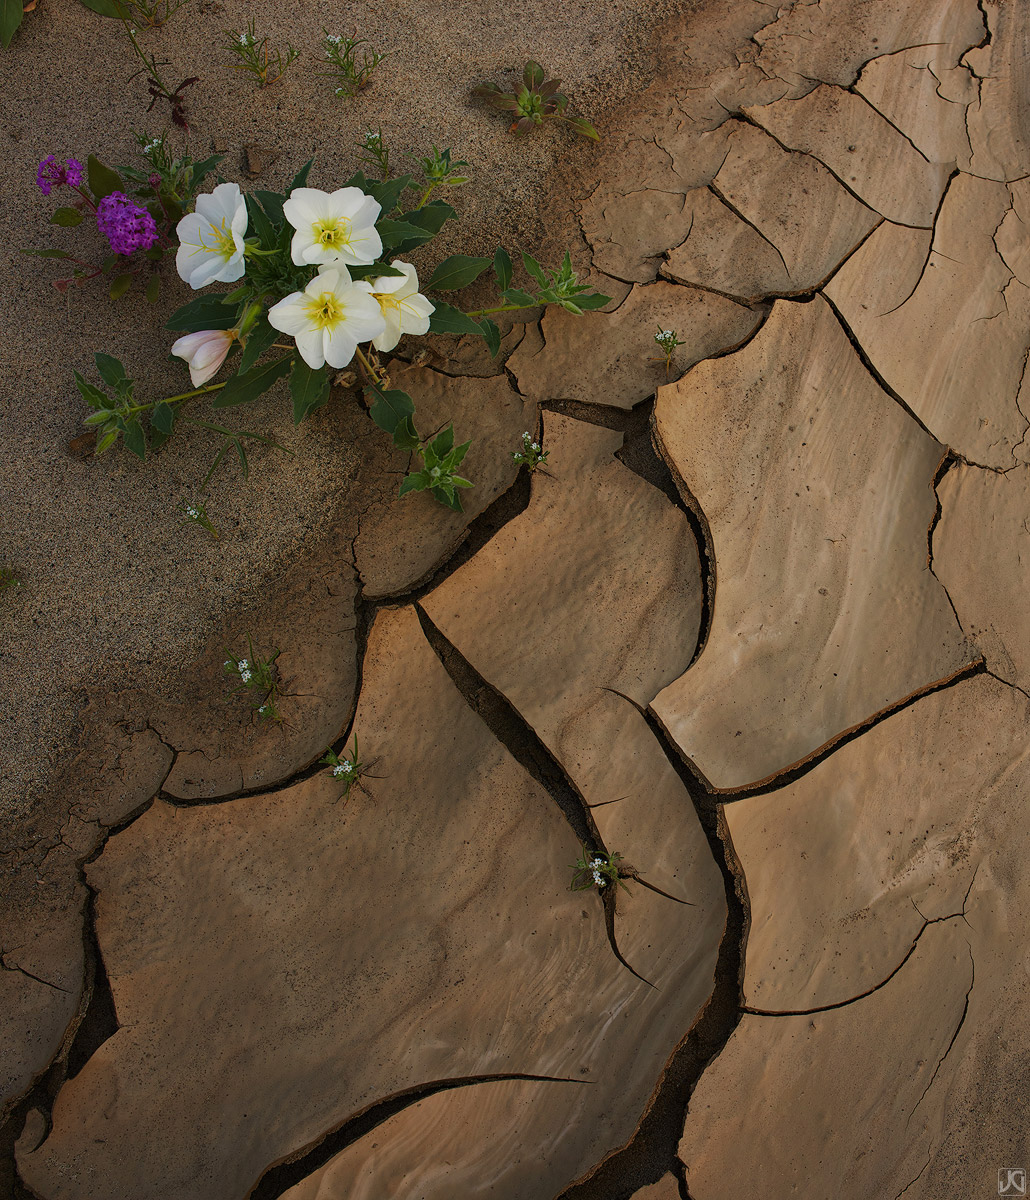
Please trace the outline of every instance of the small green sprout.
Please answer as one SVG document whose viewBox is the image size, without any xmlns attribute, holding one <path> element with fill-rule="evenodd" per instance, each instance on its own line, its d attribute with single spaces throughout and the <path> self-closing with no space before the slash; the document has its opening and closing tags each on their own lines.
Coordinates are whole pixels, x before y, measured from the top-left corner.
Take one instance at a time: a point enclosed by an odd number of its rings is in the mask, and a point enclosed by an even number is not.
<svg viewBox="0 0 1030 1200">
<path fill-rule="evenodd" d="M 179 510 L 186 520 L 198 525 L 207 531 L 213 538 L 218 539 L 219 534 L 208 516 L 205 506 L 200 501 L 194 502 L 183 501 L 179 506 Z"/>
<path fill-rule="evenodd" d="M 0 567 L 0 594 L 8 589 L 16 589 L 21 586 L 21 581 L 15 570 L 9 567 Z"/>
<path fill-rule="evenodd" d="M 595 886 L 600 894 L 613 885 L 621 886 L 629 891 L 622 879 L 620 865 L 623 857 L 618 853 L 607 854 L 603 852 L 591 853 L 583 845 L 581 858 L 571 868 L 574 872 L 571 887 L 572 891 L 587 891 Z"/>
<path fill-rule="evenodd" d="M 344 752 L 342 759 L 330 747 L 319 762 L 330 767 L 330 772 L 334 780 L 342 786 L 343 790 L 340 798 L 345 801 L 349 799 L 351 788 L 358 783 L 370 764 L 363 763 L 359 756 L 357 737 L 355 734 L 352 750 Z"/>
<path fill-rule="evenodd" d="M 563 121 L 576 132 L 594 141 L 599 141 L 599 135 L 593 124 L 584 118 L 566 115 L 570 99 L 559 91 L 560 79 L 547 79 L 546 73 L 539 63 L 529 59 L 524 68 L 522 88 L 516 93 L 504 92 L 493 82 L 485 82 L 474 89 L 473 94 L 498 110 L 511 112 L 515 119 L 509 128 L 519 136 L 527 135 L 548 119 Z"/>
<path fill-rule="evenodd" d="M 282 720 L 277 704 L 277 673 L 274 664 L 280 652 L 276 650 L 267 659 L 256 656 L 251 638 L 248 633 L 248 657 L 238 658 L 226 649 L 227 658 L 223 665 L 223 672 L 237 684 L 232 692 L 247 691 L 252 694 L 251 705 L 261 718 L 277 722 Z"/>
<path fill-rule="evenodd" d="M 421 442 L 409 447 L 421 456 L 423 463 L 422 469 L 407 475 L 401 484 L 399 492 L 400 497 L 412 491 L 429 490 L 438 501 L 458 512 L 463 511 L 461 500 L 457 490 L 474 486 L 471 482 L 455 473 L 471 445 L 471 440 L 455 447 L 453 425 L 449 426 L 434 438 Z"/>
<path fill-rule="evenodd" d="M 368 130 L 357 144 L 358 149 L 366 165 L 376 170 L 384 181 L 390 178 L 389 156 L 390 152 L 385 142 L 382 131 L 381 126 L 375 131 Z"/>
<path fill-rule="evenodd" d="M 358 46 L 369 46 L 367 39 L 330 34 L 323 26 L 325 56 L 331 69 L 318 74 L 339 80 L 334 94 L 341 97 L 353 97 L 369 86 L 374 69 L 389 55 L 370 48 L 363 51 L 359 62 L 357 54 Z"/>
<path fill-rule="evenodd" d="M 662 352 L 664 358 L 654 359 L 650 361 L 664 361 L 666 373 L 668 379 L 673 354 L 678 346 L 685 344 L 679 341 L 675 330 L 659 328 L 658 332 L 654 336 L 654 340 Z"/>
<path fill-rule="evenodd" d="M 280 80 L 300 53 L 288 42 L 285 54 L 279 49 L 270 49 L 268 35 L 257 38 L 255 19 L 248 22 L 246 33 L 235 30 L 223 30 L 225 38 L 223 49 L 237 57 L 239 62 L 227 64 L 231 69 L 246 71 L 254 77 L 260 90 L 272 86 Z"/>
<path fill-rule="evenodd" d="M 450 148 L 440 151 L 434 144 L 432 156 L 416 159 L 421 166 L 427 186 L 416 207 L 421 210 L 436 189 L 441 187 L 452 188 L 460 186 L 469 182 L 471 176 L 459 173 L 460 169 L 469 167 L 467 160 L 457 160 L 452 162 Z"/>
<path fill-rule="evenodd" d="M 546 462 L 549 452 L 541 448 L 540 444 L 535 441 L 527 430 L 522 436 L 522 450 L 512 453 L 513 461 L 519 466 L 524 466 L 531 473 Z"/>
</svg>

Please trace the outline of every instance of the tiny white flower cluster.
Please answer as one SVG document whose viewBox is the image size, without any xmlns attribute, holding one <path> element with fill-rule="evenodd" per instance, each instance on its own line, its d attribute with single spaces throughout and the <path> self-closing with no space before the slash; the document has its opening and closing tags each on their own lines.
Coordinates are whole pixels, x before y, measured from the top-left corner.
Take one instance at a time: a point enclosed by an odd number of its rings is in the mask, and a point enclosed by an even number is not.
<svg viewBox="0 0 1030 1200">
<path fill-rule="evenodd" d="M 354 766 L 350 761 L 345 761 L 332 768 L 332 775 L 336 778 L 353 776 L 354 771 Z"/>
<path fill-rule="evenodd" d="M 185 508 L 185 512 L 186 516 L 193 520 L 199 520 L 200 516 L 199 510 L 194 505 L 187 505 Z"/>
<path fill-rule="evenodd" d="M 144 153 L 149 153 L 157 149 L 161 146 L 161 138 L 155 138 L 144 145 L 143 149 Z"/>
<path fill-rule="evenodd" d="M 239 35 L 239 42 L 241 46 L 248 47 L 254 43 L 254 38 L 249 33 L 245 32 Z"/>
<path fill-rule="evenodd" d="M 336 35 L 326 34 L 326 40 L 327 44 L 335 46 L 341 44 L 342 38 L 340 35 Z"/>
<path fill-rule="evenodd" d="M 513 460 L 519 466 L 525 465 L 531 472 L 546 461 L 549 452 L 542 450 L 540 443 L 535 441 L 529 431 L 525 431 L 522 436 L 523 446 L 521 451 L 511 453 Z"/>
<path fill-rule="evenodd" d="M 600 889 L 606 886 L 607 882 L 606 878 L 601 874 L 601 869 L 607 866 L 605 860 L 600 858 L 595 858 L 590 862 L 591 871 L 594 884 Z"/>
</svg>

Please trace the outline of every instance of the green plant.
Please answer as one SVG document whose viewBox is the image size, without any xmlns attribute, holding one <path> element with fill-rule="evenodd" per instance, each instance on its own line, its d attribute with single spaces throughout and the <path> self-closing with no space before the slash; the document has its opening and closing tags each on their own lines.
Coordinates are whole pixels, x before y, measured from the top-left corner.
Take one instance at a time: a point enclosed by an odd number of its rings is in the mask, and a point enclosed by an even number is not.
<svg viewBox="0 0 1030 1200">
<path fill-rule="evenodd" d="M 668 329 L 660 329 L 654 336 L 654 340 L 662 352 L 663 358 L 654 359 L 650 361 L 664 361 L 666 373 L 668 379 L 673 354 L 677 347 L 684 344 L 678 340 L 676 331 Z"/>
<path fill-rule="evenodd" d="M 166 255 L 177 250 L 176 228 L 207 176 L 221 160 L 217 155 L 199 162 L 186 154 L 172 157 L 164 135 L 152 138 L 136 133 L 144 166 L 123 165 L 111 167 L 90 154 L 86 167 L 73 158 L 61 166 L 52 154 L 38 165 L 37 184 L 47 197 L 54 189 L 67 187 L 76 194 L 71 204 L 58 207 L 49 222 L 62 228 L 98 228 L 108 239 L 113 253 L 96 263 L 59 248 L 22 250 L 26 254 L 71 262 L 72 274 L 53 281 L 58 290 L 65 293 L 73 282 L 80 286 L 100 276 L 110 277 L 110 295 L 115 300 L 126 293 L 140 273 L 147 275 L 145 294 L 150 303 L 158 299 L 161 280 L 155 271 Z"/>
<path fill-rule="evenodd" d="M 539 443 L 534 440 L 530 432 L 526 431 L 522 436 L 522 450 L 512 453 L 513 460 L 517 465 L 526 467 L 530 474 L 546 462 L 549 452 L 542 449 Z"/>
<path fill-rule="evenodd" d="M 359 63 L 357 53 L 358 46 L 370 46 L 366 39 L 330 34 L 323 26 L 325 57 L 331 69 L 317 74 L 339 80 L 334 95 L 354 97 L 370 84 L 372 75 L 376 68 L 388 55 L 370 48 L 363 51 Z"/>
<path fill-rule="evenodd" d="M 120 0 L 130 21 L 137 26 L 149 28 L 156 28 L 165 24 L 188 0 Z"/>
<path fill-rule="evenodd" d="M 384 182 L 390 178 L 389 156 L 390 152 L 384 140 L 381 127 L 374 132 L 369 129 L 356 144 L 364 165 L 378 172 Z"/>
<path fill-rule="evenodd" d="M 568 115 L 569 98 L 559 91 L 560 80 L 547 78 L 546 73 L 539 63 L 529 59 L 523 70 L 523 86 L 516 92 L 504 92 L 494 83 L 487 81 L 475 88 L 472 94 L 501 111 L 511 112 L 515 118 L 510 128 L 516 135 L 524 136 L 543 124 L 544 120 L 558 120 L 566 123 L 576 132 L 589 139 L 599 141 L 599 135 L 592 123 L 583 117 Z"/>
<path fill-rule="evenodd" d="M 179 506 L 179 510 L 187 521 L 197 524 L 204 529 L 217 540 L 220 535 L 208 516 L 205 505 L 199 501 L 193 502 L 183 501 Z"/>
<path fill-rule="evenodd" d="M 349 799 L 351 788 L 360 785 L 361 778 L 366 775 L 371 767 L 375 765 L 375 760 L 366 764 L 360 760 L 357 737 L 355 734 L 351 751 L 345 751 L 342 758 L 337 755 L 330 746 L 319 763 L 329 766 L 332 777 L 343 787 L 340 798 L 345 801 Z"/>
<path fill-rule="evenodd" d="M 602 851 L 593 853 L 583 846 L 581 857 L 571 868 L 574 872 L 570 888 L 574 891 L 585 891 L 595 887 L 602 893 L 612 885 L 622 886 L 625 890 L 629 890 L 623 881 L 622 870 L 619 865 L 623 857 L 617 853 L 609 854 Z"/>
<path fill-rule="evenodd" d="M 230 68 L 251 73 L 260 89 L 269 87 L 280 81 L 288 68 L 300 53 L 288 42 L 285 53 L 277 48 L 270 48 L 268 36 L 257 37 L 255 19 L 248 22 L 246 31 L 228 30 L 223 31 L 225 38 L 223 49 L 237 57 L 239 62 L 227 64 Z"/>
<path fill-rule="evenodd" d="M 469 163 L 463 159 L 452 161 L 450 148 L 440 151 L 434 144 L 431 156 L 416 159 L 422 169 L 424 179 L 427 185 L 416 207 L 420 208 L 427 203 L 435 190 L 442 187 L 452 188 L 469 183 L 470 176 L 459 173 L 460 169 L 469 167 Z"/>
<path fill-rule="evenodd" d="M 280 652 L 276 650 L 266 659 L 255 654 L 252 639 L 248 633 L 248 658 L 238 658 L 226 649 L 227 658 L 223 665 L 223 672 L 238 685 L 232 689 L 232 694 L 244 691 L 251 693 L 251 705 L 261 718 L 278 722 L 282 719 L 277 707 L 277 673 L 275 662 Z"/>
<path fill-rule="evenodd" d="M 11 567 L 0 567 L 0 594 L 8 589 L 15 589 L 21 586 L 21 581 L 15 570 Z"/>
<path fill-rule="evenodd" d="M 307 186 L 310 161 L 295 176 L 288 195 L 263 190 L 245 196 L 235 183 L 224 183 L 197 198 L 196 210 L 178 222 L 177 270 L 196 289 L 217 281 L 237 284 L 231 292 L 197 297 L 174 313 L 166 327 L 182 334 L 170 349 L 189 364 L 193 390 L 143 405 L 116 391 L 114 399 L 77 377 L 80 390 L 93 410 L 86 421 L 101 428 L 100 453 L 120 437 L 134 454 L 145 455 L 147 434 L 139 415 L 146 411 L 152 448 L 158 448 L 172 432 L 184 402 L 213 393 L 212 406 L 217 409 L 251 402 L 287 376 L 297 424 L 327 403 L 336 373 L 354 361 L 373 420 L 417 460 L 401 491 L 429 490 L 439 502 L 461 512 L 461 490 L 472 484 L 457 473 L 469 443 L 457 445 L 450 426 L 427 438 L 417 432 L 413 398 L 391 385 L 378 355 L 392 351 L 404 335 L 473 334 L 484 338 L 492 355 L 500 350 L 500 331 L 490 315 L 554 302 L 577 314 L 605 305 L 610 298 L 579 284 L 567 253 L 557 272 L 547 272 L 525 252 L 521 260 L 532 280 L 528 291 L 512 287 L 514 265 L 502 246 L 492 258 L 453 254 L 435 266 L 424 291 L 445 294 L 462 290 L 492 265 L 502 303 L 470 313 L 421 293 L 416 267 L 402 257 L 428 244 L 457 212 L 445 201 L 424 197 L 410 209 L 403 198 L 415 185 L 411 175 L 377 181 L 357 172 L 332 194 Z M 240 438 L 258 436 L 246 431 L 235 433 L 190 417 L 191 422 L 219 432 L 227 438 L 219 457 L 235 443 L 246 466 Z M 208 383 L 240 347 L 235 373 L 223 383 Z M 433 154 L 451 173 L 457 165 L 446 152 Z"/>
</svg>

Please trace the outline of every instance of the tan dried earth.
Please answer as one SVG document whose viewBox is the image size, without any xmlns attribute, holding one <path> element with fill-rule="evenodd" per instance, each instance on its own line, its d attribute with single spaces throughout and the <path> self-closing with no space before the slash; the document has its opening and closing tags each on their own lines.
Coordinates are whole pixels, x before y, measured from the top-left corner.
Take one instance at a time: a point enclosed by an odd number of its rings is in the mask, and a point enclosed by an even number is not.
<svg viewBox="0 0 1030 1200">
<path fill-rule="evenodd" d="M 5 159 L 0 554 L 22 581 L 0 595 L 2 718 L 0 949 L 0 1195 L 18 1200 L 789 1200 L 974 1200 L 1030 1168 L 1030 751 L 1030 452 L 1030 14 L 1019 0 L 553 0 L 283 5 L 194 0 L 145 40 L 189 89 L 192 152 L 223 151 L 225 176 L 280 188 L 314 154 L 313 185 L 334 188 L 355 168 L 354 140 L 379 125 L 396 154 L 448 145 L 474 167 L 451 232 L 420 254 L 420 273 L 450 252 L 490 253 L 498 240 L 555 264 L 567 246 L 580 273 L 613 299 L 583 318 L 553 308 L 507 328 L 498 360 L 469 338 L 401 342 L 390 376 L 415 397 L 423 422 L 473 438 L 465 515 L 396 492 L 407 466 L 346 388 L 296 430 L 281 394 L 262 396 L 243 421 L 293 451 L 256 450 L 248 482 L 223 465 L 206 498 L 219 540 L 181 520 L 215 448 L 195 430 L 147 462 L 70 453 L 84 413 L 70 376 L 99 348 L 120 356 L 150 395 L 179 389 L 162 322 L 188 292 L 169 268 L 157 307 L 51 287 L 55 264 L 17 251 L 72 237 L 49 226 L 33 173 L 47 153 L 130 160 L 133 128 L 159 132 L 122 31 L 75 3 L 40 0 L 5 54 L 0 129 Z M 554 71 L 603 134 L 597 147 L 555 128 L 518 143 L 469 93 L 482 78 L 508 79 L 530 53 Z M 248 18 L 306 51 L 282 84 L 262 93 L 224 68 L 221 34 Z M 355 27 L 389 55 L 359 99 L 339 102 L 310 64 L 322 31 Z M 226 691 L 221 662 L 251 640 L 261 653 L 277 650 L 284 722 L 264 725 Z M 571 865 L 585 846 L 622 855 L 625 888 L 571 892 Z M 356 738 L 372 767 L 347 802 L 317 759 Z M 546 468 L 520 476 L 510 456 L 525 429 L 544 439 Z M 681 341 L 667 372 L 652 337 L 673 328 Z"/>
</svg>

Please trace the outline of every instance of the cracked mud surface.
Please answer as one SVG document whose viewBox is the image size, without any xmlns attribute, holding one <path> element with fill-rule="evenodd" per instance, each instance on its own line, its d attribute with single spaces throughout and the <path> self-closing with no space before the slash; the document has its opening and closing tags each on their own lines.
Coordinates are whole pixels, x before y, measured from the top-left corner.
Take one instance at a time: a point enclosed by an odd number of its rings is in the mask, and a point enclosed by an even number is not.
<svg viewBox="0 0 1030 1200">
<path fill-rule="evenodd" d="M 391 369 L 434 425 L 454 418 L 474 441 L 476 489 L 464 518 L 393 494 L 406 465 L 346 414 L 336 418 L 358 452 L 350 489 L 327 542 L 297 553 L 286 577 L 234 613 L 232 628 L 281 653 L 284 726 L 262 729 L 221 697 L 224 633 L 212 631 L 175 697 L 98 689 L 82 714 L 81 750 L 46 814 L 14 825 L 4 851 L 0 986 L 4 1182 L 17 1200 L 278 1199 L 728 1200 L 741 1196 L 864 1199 L 993 1195 L 999 1166 L 1028 1165 L 1028 801 L 1030 484 L 1024 387 L 1030 340 L 1030 19 L 1013 0 L 708 1 L 681 12 L 664 28 L 652 81 L 609 118 L 598 154 L 565 165 L 579 229 L 566 226 L 576 262 L 613 302 L 579 321 L 560 311 L 508 334 L 496 364 L 471 345 L 432 338 L 426 358 Z M 584 847 L 621 853 L 628 890 L 571 893 L 569 867 Z M 316 758 L 355 737 L 373 766 L 346 802 Z M 517 478 L 506 453 L 526 428 L 545 441 L 547 469 Z M 670 375 L 651 352 L 656 327 L 681 335 Z"/>
</svg>

